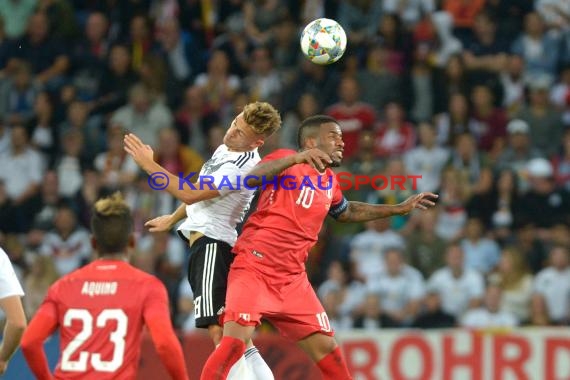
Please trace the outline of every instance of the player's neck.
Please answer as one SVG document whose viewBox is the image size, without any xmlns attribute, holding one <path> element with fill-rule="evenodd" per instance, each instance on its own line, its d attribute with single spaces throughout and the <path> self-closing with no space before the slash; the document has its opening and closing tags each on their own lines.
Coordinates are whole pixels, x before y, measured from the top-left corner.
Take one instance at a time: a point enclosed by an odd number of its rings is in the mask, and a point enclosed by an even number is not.
<svg viewBox="0 0 570 380">
<path fill-rule="evenodd" d="M 102 260 L 119 261 L 123 261 L 128 262 L 128 258 L 126 254 L 122 253 L 115 253 L 111 254 L 107 254 L 101 255 L 97 257 L 97 260 Z"/>
</svg>

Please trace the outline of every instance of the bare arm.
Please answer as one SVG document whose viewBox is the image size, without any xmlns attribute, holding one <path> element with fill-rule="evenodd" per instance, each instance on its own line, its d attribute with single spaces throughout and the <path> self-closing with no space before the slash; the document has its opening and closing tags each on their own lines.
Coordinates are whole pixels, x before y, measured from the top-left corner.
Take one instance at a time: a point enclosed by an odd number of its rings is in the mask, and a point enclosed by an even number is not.
<svg viewBox="0 0 570 380">
<path fill-rule="evenodd" d="M 421 193 L 410 197 L 405 201 L 396 205 L 386 205 L 382 204 L 378 205 L 353 201 L 349 201 L 346 210 L 339 215 L 337 219 L 340 222 L 363 222 L 400 215 L 405 215 L 412 211 L 414 208 L 425 210 L 436 205 L 432 200 L 438 199 L 438 195 L 431 193 Z"/>
<path fill-rule="evenodd" d="M 251 187 L 261 186 L 264 182 L 268 182 L 288 168 L 297 164 L 305 163 L 309 164 L 319 171 L 323 171 L 326 167 L 332 163 L 330 156 L 317 148 L 306 150 L 296 154 L 267 162 L 261 163 L 257 165 L 250 171 L 246 180 L 248 186 Z"/>
<path fill-rule="evenodd" d="M 155 177 L 151 177 L 150 181 L 156 185 L 156 189 L 164 190 L 185 204 L 192 204 L 200 201 L 214 198 L 220 195 L 219 191 L 215 187 L 213 183 L 203 184 L 206 189 L 194 186 L 168 171 L 153 160 L 154 153 L 151 147 L 142 143 L 138 137 L 132 134 L 127 134 L 124 139 L 125 145 L 125 151 L 130 154 L 138 165 L 151 176 L 156 173 L 160 173 L 160 178 Z"/>
<path fill-rule="evenodd" d="M 0 346 L 0 375 L 5 371 L 7 364 L 17 349 L 27 324 L 25 315 L 21 301 L 20 296 L 10 296 L 0 300 L 0 307 L 6 315 L 6 323 L 3 335 L 3 340 Z"/>
<path fill-rule="evenodd" d="M 161 232 L 168 231 L 174 227 L 178 222 L 186 218 L 186 204 L 182 203 L 177 209 L 174 213 L 157 217 L 145 223 L 145 227 L 149 228 L 149 232 Z"/>
</svg>

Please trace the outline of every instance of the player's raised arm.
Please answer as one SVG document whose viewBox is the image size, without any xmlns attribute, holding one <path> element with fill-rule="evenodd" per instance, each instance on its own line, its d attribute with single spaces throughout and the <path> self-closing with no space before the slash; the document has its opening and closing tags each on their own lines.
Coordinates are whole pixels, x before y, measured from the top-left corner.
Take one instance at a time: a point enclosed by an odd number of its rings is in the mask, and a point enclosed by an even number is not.
<svg viewBox="0 0 570 380">
<path fill-rule="evenodd" d="M 411 196 L 403 202 L 395 205 L 373 204 L 353 201 L 349 201 L 347 206 L 343 212 L 336 216 L 336 220 L 340 222 L 363 222 L 399 215 L 406 215 L 414 209 L 418 209 L 425 210 L 431 207 L 435 206 L 435 201 L 439 195 L 429 192 L 426 192 Z"/>
<path fill-rule="evenodd" d="M 276 176 L 288 168 L 297 164 L 306 163 L 321 172 L 333 162 L 330 156 L 318 148 L 314 148 L 283 156 L 282 151 L 286 152 L 289 150 L 279 150 L 269 155 L 261 162 L 249 172 L 246 180 L 249 187 L 255 187 L 260 186 L 265 182 L 270 182 Z"/>
<path fill-rule="evenodd" d="M 136 163 L 148 174 L 152 176 L 160 175 L 160 183 L 157 182 L 157 187 L 166 191 L 185 204 L 192 204 L 200 201 L 214 198 L 220 196 L 220 192 L 215 187 L 213 183 L 208 183 L 203 189 L 199 187 L 192 189 L 186 182 L 181 182 L 181 178 L 171 173 L 154 161 L 154 153 L 151 147 L 144 144 L 135 134 L 127 134 L 124 139 L 125 147 L 125 151 L 132 156 Z"/>
<path fill-rule="evenodd" d="M 187 371 L 181 344 L 176 336 L 171 323 L 169 309 L 167 292 L 163 284 L 155 278 L 153 282 L 148 284 L 148 294 L 145 301 L 143 317 L 151 335 L 157 353 L 173 380 L 188 379 Z"/>
<path fill-rule="evenodd" d="M 163 232 L 168 231 L 174 227 L 179 221 L 183 220 L 187 216 L 186 211 L 186 204 L 183 203 L 171 214 L 157 217 L 150 220 L 145 223 L 145 227 L 149 228 L 149 232 Z"/>
</svg>

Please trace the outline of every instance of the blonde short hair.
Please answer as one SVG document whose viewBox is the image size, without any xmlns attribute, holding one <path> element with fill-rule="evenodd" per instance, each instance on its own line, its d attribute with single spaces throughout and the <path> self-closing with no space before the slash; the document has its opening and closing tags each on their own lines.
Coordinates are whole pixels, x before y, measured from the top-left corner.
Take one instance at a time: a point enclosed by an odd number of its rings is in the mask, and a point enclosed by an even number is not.
<svg viewBox="0 0 570 380">
<path fill-rule="evenodd" d="M 271 104 L 264 102 L 254 102 L 246 105 L 243 110 L 244 121 L 258 134 L 262 134 L 267 138 L 281 128 L 281 118 L 279 113 Z"/>
</svg>

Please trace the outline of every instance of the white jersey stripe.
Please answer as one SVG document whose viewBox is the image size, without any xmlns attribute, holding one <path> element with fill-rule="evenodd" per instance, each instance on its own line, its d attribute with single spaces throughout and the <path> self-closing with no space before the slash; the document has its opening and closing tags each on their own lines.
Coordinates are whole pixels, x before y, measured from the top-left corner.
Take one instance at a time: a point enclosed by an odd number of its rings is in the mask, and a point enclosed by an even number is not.
<svg viewBox="0 0 570 380">
<path fill-rule="evenodd" d="M 210 294 L 208 308 L 209 306 L 209 314 L 210 316 L 214 316 L 213 304 L 213 296 L 214 298 L 212 286 L 213 284 L 214 271 L 216 259 L 217 251 L 217 245 L 216 243 L 212 243 L 208 245 L 212 246 L 211 247 L 211 267 L 209 280 L 208 285 L 208 290 Z"/>
</svg>

